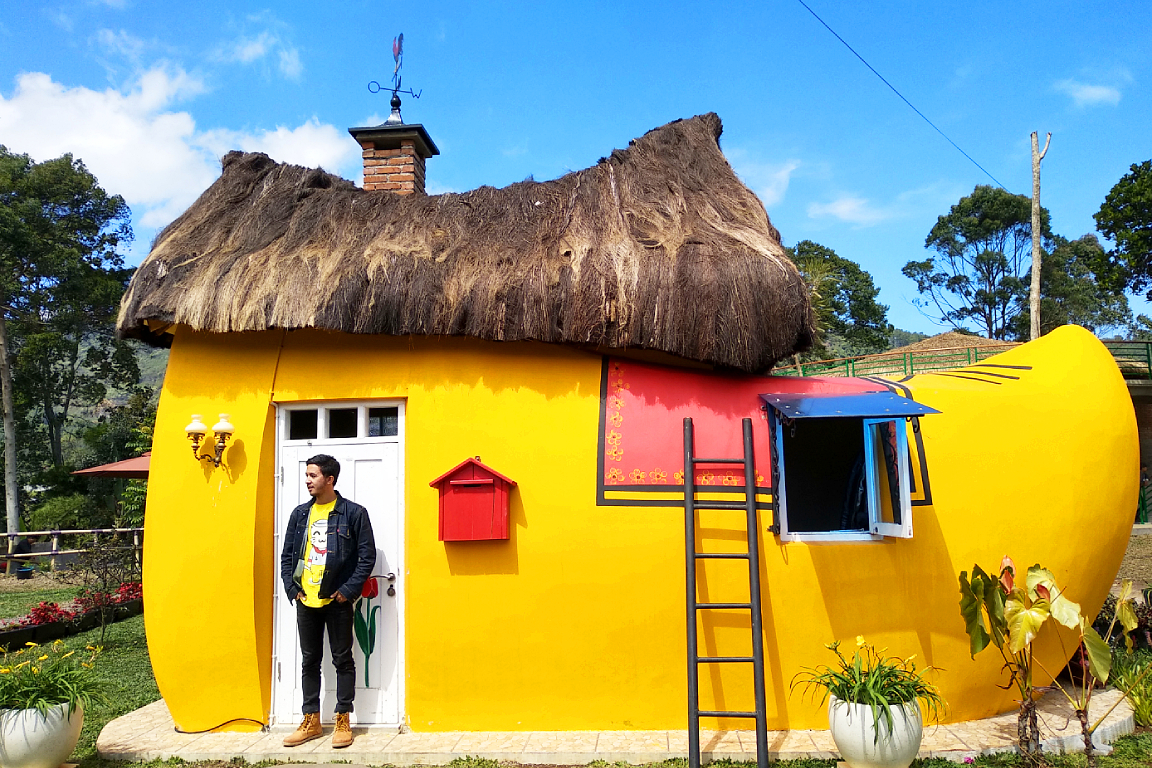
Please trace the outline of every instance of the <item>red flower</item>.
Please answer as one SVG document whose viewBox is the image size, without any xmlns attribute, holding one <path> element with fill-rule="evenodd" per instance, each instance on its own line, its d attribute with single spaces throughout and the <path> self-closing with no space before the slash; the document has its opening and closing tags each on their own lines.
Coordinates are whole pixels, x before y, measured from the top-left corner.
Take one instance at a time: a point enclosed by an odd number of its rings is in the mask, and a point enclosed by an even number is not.
<svg viewBox="0 0 1152 768">
<path fill-rule="evenodd" d="M 362 597 L 369 599 L 377 597 L 379 593 L 379 589 L 376 577 L 370 577 L 365 582 L 362 592 Z"/>
</svg>

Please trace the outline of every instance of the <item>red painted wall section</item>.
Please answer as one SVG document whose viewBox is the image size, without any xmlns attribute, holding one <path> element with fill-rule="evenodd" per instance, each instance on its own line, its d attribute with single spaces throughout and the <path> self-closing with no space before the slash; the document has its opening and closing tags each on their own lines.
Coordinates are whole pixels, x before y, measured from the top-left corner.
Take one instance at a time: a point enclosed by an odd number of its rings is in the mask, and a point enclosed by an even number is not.
<svg viewBox="0 0 1152 768">
<path fill-rule="evenodd" d="M 693 417 L 696 456 L 712 458 L 741 458 L 743 454 L 741 419 L 753 419 L 753 437 L 758 487 L 771 487 L 768 422 L 759 395 L 769 393 L 836 393 L 886 391 L 883 385 L 862 379 L 781 377 L 722 374 L 649 365 L 628 360 L 607 359 L 602 394 L 601 458 L 603 471 L 600 481 L 604 489 L 657 492 L 660 486 L 683 486 L 683 418 Z M 695 482 L 702 486 L 744 486 L 740 467 L 697 467 Z"/>
</svg>

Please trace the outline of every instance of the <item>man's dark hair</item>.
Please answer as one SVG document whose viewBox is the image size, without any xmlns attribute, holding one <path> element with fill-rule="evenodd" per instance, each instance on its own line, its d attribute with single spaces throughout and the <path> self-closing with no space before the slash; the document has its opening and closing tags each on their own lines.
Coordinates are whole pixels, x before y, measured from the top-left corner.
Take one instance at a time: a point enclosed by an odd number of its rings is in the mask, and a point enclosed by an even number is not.
<svg viewBox="0 0 1152 768">
<path fill-rule="evenodd" d="M 333 457 L 326 454 L 320 454 L 310 458 L 306 461 L 306 465 L 313 465 L 317 466 L 325 477 L 332 477 L 334 484 L 337 481 L 340 473 L 340 463 Z"/>
</svg>

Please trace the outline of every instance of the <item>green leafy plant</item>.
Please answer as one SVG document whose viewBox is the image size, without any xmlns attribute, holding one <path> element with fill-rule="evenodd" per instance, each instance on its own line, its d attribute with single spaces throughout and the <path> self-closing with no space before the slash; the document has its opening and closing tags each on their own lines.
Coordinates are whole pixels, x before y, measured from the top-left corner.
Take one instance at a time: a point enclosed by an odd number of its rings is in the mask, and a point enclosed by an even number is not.
<svg viewBox="0 0 1152 768">
<path fill-rule="evenodd" d="M 1127 698 L 1133 709 L 1135 723 L 1139 726 L 1146 727 L 1152 725 L 1152 679 L 1147 675 L 1152 667 L 1152 654 L 1145 652 L 1133 654 L 1118 652 L 1113 664 L 1112 679 L 1115 686 L 1126 692 Z"/>
<path fill-rule="evenodd" d="M 42 715 L 58 704 L 68 704 L 71 712 L 79 705 L 87 709 L 98 696 L 99 681 L 94 671 L 94 664 L 101 651 L 100 647 L 88 646 L 85 651 L 70 650 L 60 640 L 43 647 L 31 642 L 16 651 L 4 652 L 0 660 L 0 709 L 9 710 L 37 709 Z"/>
<path fill-rule="evenodd" d="M 1088 720 L 1088 708 L 1096 681 L 1107 683 L 1112 661 L 1109 641 L 1119 620 L 1126 636 L 1137 624 L 1130 597 L 1131 583 L 1127 582 L 1116 604 L 1113 617 L 1103 637 L 1081 613 L 1080 606 L 1066 597 L 1050 571 L 1037 564 L 1028 568 L 1023 585 L 1019 584 L 1013 560 L 1007 556 L 1002 559 L 998 577 L 994 578 L 974 564 L 970 581 L 965 571 L 960 574 L 960 610 L 969 636 L 972 657 L 992 644 L 1000 651 L 1010 678 L 1009 685 L 1015 684 L 1021 697 L 1018 725 L 1019 748 L 1026 765 L 1039 765 L 1040 738 L 1034 695 L 1034 666 L 1044 667 L 1033 655 L 1033 643 L 1049 618 L 1079 634 L 1077 648 L 1083 662 L 1081 678 L 1070 687 L 1059 682 L 1051 671 L 1044 669 L 1072 705 L 1081 724 L 1088 765 L 1096 766 L 1091 736 L 1103 720 L 1103 716 L 1091 725 Z M 1065 650 L 1064 659 L 1073 655 Z"/>
<path fill-rule="evenodd" d="M 804 669 L 792 679 L 792 690 L 801 685 L 807 692 L 814 689 L 822 691 L 820 702 L 824 702 L 829 694 L 843 701 L 871 707 L 875 727 L 874 738 L 879 741 L 882 722 L 890 735 L 894 726 L 889 706 L 912 703 L 919 700 L 923 703 L 930 720 L 939 720 L 945 708 L 945 703 L 936 686 L 925 678 L 925 673 L 934 669 L 930 666 L 919 672 L 915 664 L 914 656 L 903 659 L 883 656 L 884 649 L 878 650 L 860 635 L 856 639 L 857 648 L 850 661 L 840 650 L 840 640 L 825 646 L 837 656 L 836 667 L 825 665 Z"/>
</svg>

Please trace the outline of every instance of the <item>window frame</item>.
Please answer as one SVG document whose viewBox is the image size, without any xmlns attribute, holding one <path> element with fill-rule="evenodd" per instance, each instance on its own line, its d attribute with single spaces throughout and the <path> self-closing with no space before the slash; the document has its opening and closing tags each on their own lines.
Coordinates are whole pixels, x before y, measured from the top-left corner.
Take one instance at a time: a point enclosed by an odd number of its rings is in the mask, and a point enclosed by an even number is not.
<svg viewBox="0 0 1152 768">
<path fill-rule="evenodd" d="M 761 395 L 769 418 L 772 464 L 772 494 L 779 539 L 783 542 L 852 542 L 881 541 L 886 538 L 913 538 L 911 491 L 911 458 L 908 430 L 917 428 L 915 422 L 920 416 L 940 412 L 890 392 L 817 394 L 783 393 Z M 789 529 L 784 431 L 785 426 L 816 418 L 850 419 L 859 422 L 865 447 L 865 472 L 869 528 L 829 531 L 793 531 Z M 871 432 L 880 424 L 902 422 L 904 427 L 895 429 L 900 513 L 900 523 L 882 521 L 880 511 L 880 470 L 883 457 L 876 457 Z"/>
</svg>

